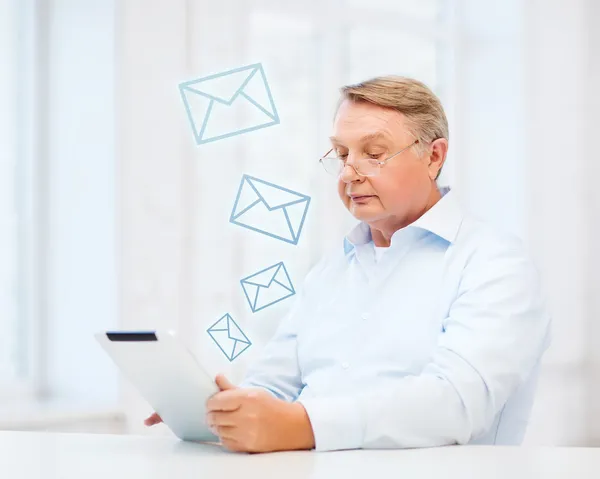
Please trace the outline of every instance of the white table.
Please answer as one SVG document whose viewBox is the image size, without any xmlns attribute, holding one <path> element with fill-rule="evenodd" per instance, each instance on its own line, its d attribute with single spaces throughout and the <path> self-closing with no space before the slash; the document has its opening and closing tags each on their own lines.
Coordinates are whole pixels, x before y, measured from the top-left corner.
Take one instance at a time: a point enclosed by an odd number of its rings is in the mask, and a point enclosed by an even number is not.
<svg viewBox="0 0 600 479">
<path fill-rule="evenodd" d="M 0 431 L 0 477 L 8 479 L 153 479 L 214 478 L 223 479 L 308 478 L 312 479 L 361 478 L 374 479 L 378 477 L 412 479 L 491 479 L 500 478 L 517 479 L 600 478 L 600 448 L 546 448 L 467 446 L 411 450 L 344 451 L 331 453 L 295 452 L 251 455 L 230 453 L 215 445 L 184 443 L 175 438 L 159 437 L 19 432 Z"/>
</svg>

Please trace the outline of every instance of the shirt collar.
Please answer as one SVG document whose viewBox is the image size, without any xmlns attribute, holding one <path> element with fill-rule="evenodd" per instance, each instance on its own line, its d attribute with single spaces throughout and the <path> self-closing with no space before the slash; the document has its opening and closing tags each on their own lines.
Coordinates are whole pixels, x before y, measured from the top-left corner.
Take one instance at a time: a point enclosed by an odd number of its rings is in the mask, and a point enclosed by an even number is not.
<svg viewBox="0 0 600 479">
<path fill-rule="evenodd" d="M 448 187 L 441 187 L 440 191 L 442 198 L 419 218 L 411 224 L 395 232 L 392 236 L 392 242 L 396 241 L 402 236 L 407 235 L 409 231 L 414 231 L 415 228 L 430 232 L 451 243 L 455 241 L 463 219 L 463 215 L 454 192 Z M 371 234 L 369 226 L 362 222 L 350 231 L 350 232 L 344 239 L 344 253 L 347 254 L 357 246 L 371 242 Z"/>
<path fill-rule="evenodd" d="M 441 187 L 440 190 L 442 197 L 436 204 L 415 221 L 412 225 L 426 230 L 444 239 L 450 243 L 454 243 L 463 220 L 463 215 L 456 194 L 452 191 L 450 187 Z"/>
</svg>

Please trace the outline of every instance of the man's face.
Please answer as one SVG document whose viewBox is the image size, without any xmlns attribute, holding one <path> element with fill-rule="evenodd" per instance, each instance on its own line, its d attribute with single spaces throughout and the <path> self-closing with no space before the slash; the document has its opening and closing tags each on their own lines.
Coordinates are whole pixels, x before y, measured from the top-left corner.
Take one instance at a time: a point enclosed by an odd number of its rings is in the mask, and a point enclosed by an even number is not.
<svg viewBox="0 0 600 479">
<path fill-rule="evenodd" d="M 396 156 L 381 167 L 379 175 L 370 177 L 359 176 L 353 168 L 346 166 L 339 179 L 338 188 L 340 198 L 353 216 L 378 229 L 397 229 L 417 219 L 428 207 L 428 203 L 435 185 L 435 177 L 442 163 L 431 165 L 429 152 L 419 156 L 415 145 Z M 384 108 L 363 102 L 354 102 L 346 100 L 340 106 L 335 119 L 331 140 L 335 152 L 350 165 L 363 158 L 373 158 L 379 160 L 384 160 L 415 141 L 415 137 L 410 134 L 403 114 L 394 110 Z"/>
</svg>

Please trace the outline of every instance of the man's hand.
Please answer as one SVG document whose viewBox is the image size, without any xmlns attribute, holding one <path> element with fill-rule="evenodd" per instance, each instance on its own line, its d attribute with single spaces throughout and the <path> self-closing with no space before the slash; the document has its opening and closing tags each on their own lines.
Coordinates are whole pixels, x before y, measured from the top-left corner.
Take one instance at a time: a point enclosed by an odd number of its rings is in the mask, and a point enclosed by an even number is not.
<svg viewBox="0 0 600 479">
<path fill-rule="evenodd" d="M 248 389 L 238 388 L 229 382 L 222 374 L 216 377 L 216 383 L 221 391 L 213 395 L 207 402 L 207 423 L 213 432 L 219 436 L 224 446 L 233 451 L 254 452 L 267 452 L 287 450 L 312 449 L 315 445 L 312 427 L 304 407 L 299 403 L 289 403 L 275 398 L 267 392 L 259 389 Z"/>
<path fill-rule="evenodd" d="M 304 407 L 298 403 L 289 403 L 275 398 L 265 391 L 258 389 L 241 389 L 230 383 L 222 374 L 216 377 L 216 383 L 221 391 L 213 395 L 207 402 L 207 422 L 213 433 L 219 436 L 224 446 L 233 451 L 254 452 L 269 452 L 287 450 L 312 449 L 315 445 L 312 427 Z M 162 423 L 161 417 L 155 412 L 143 422 L 147 427 Z"/>
</svg>

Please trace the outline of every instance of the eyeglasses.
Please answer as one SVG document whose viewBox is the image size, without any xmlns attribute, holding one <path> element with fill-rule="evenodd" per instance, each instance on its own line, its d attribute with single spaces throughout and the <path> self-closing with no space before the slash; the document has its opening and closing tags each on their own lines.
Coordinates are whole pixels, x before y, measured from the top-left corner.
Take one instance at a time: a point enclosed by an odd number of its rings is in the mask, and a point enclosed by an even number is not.
<svg viewBox="0 0 600 479">
<path fill-rule="evenodd" d="M 347 166 L 352 167 L 358 175 L 368 177 L 376 176 L 380 174 L 381 167 L 393 158 L 420 142 L 417 138 L 414 142 L 387 158 L 383 160 L 378 160 L 374 158 L 363 158 L 356 161 L 352 164 L 346 161 L 347 155 L 341 156 L 334 153 L 334 149 L 329 150 L 319 161 L 327 173 L 339 177 Z"/>
</svg>

